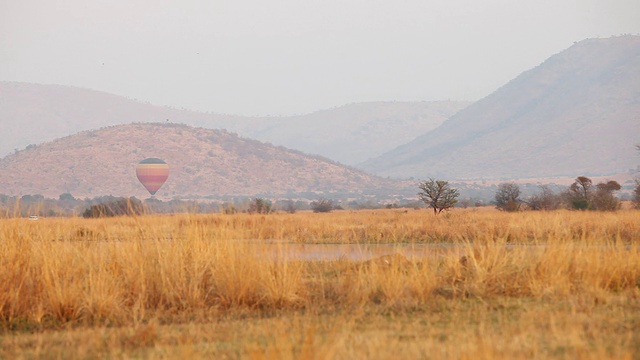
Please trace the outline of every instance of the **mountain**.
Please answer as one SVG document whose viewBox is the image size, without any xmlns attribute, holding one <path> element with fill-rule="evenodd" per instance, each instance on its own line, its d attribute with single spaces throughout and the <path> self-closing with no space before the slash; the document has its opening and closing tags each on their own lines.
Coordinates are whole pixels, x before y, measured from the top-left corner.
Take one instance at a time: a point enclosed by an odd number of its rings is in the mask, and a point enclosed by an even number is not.
<svg viewBox="0 0 640 360">
<path fill-rule="evenodd" d="M 305 115 L 287 117 L 239 120 L 232 124 L 225 124 L 226 128 L 244 136 L 300 150 L 309 153 L 318 154 L 349 165 L 356 164 L 380 155 L 400 145 L 412 140 L 419 134 L 433 129 L 470 103 L 455 101 L 440 101 L 438 102 L 375 102 L 351 104 L 327 110 L 320 111 Z"/>
<path fill-rule="evenodd" d="M 627 172 L 637 168 L 640 161 L 635 145 L 640 143 L 640 36 L 622 36 L 613 38 L 584 40 L 553 56 L 535 68 L 525 72 L 485 98 L 465 108 L 438 127 L 395 149 L 361 164 L 360 168 L 379 175 L 397 177 L 440 177 L 450 179 L 503 179 L 590 175 L 606 175 Z"/>
<path fill-rule="evenodd" d="M 17 152 L 0 159 L 0 193 L 9 195 L 38 194 L 54 197 L 67 192 L 77 197 L 89 197 L 107 195 L 149 197 L 136 177 L 135 170 L 137 163 L 148 157 L 159 157 L 169 164 L 171 173 L 167 181 L 157 194 L 161 198 L 193 195 L 197 196 L 250 195 L 294 196 L 303 193 L 362 194 L 391 189 L 398 186 L 397 182 L 378 178 L 318 156 L 309 156 L 300 152 L 240 137 L 225 131 L 190 127 L 185 125 L 136 123 L 83 132 Z"/>
<path fill-rule="evenodd" d="M 33 144 L 37 144 L 83 131 L 107 126 L 137 122 L 169 122 L 207 128 L 225 129 L 243 136 L 299 150 L 308 153 L 318 154 L 346 164 L 356 164 L 381 154 L 414 139 L 416 135 L 435 128 L 450 116 L 466 106 L 468 102 L 378 102 L 353 104 L 304 115 L 284 117 L 245 117 L 197 112 L 158 106 L 102 92 L 66 86 L 32 84 L 12 82 L 0 82 L 0 127 L 4 139 L 0 144 L 0 157 Z"/>
</svg>

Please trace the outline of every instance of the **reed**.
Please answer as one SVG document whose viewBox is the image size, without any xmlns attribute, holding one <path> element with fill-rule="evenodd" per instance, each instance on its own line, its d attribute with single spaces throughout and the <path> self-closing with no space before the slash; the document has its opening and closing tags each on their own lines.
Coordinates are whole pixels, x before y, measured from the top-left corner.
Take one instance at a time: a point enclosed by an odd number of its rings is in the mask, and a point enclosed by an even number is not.
<svg viewBox="0 0 640 360">
<path fill-rule="evenodd" d="M 141 216 L 104 219 L 0 219 L 0 332 L 3 346 L 0 357 L 12 357 L 24 353 L 36 358 L 59 350 L 59 356 L 155 356 L 181 357 L 182 350 L 194 355 L 266 358 L 309 358 L 392 357 L 402 350 L 408 358 L 436 353 L 435 357 L 530 357 L 600 355 L 606 357 L 637 356 L 640 325 L 640 215 L 638 211 L 607 213 L 557 211 L 510 214 L 493 211 L 456 210 L 442 217 L 415 210 L 380 210 L 327 213 Z M 367 261 L 344 259 L 306 261 L 286 250 L 290 243 L 369 243 L 374 242 L 397 244 L 396 255 Z M 446 243 L 458 245 L 452 250 L 424 258 L 399 256 L 405 243 Z M 522 352 L 501 337 L 519 333 Z M 228 335 L 213 334 L 221 327 L 227 329 Z M 60 344 L 77 344 L 74 352 Z M 521 321 L 527 333 L 516 330 Z M 204 350 L 197 344 L 214 344 Z M 251 336 L 241 336 L 244 327 Z M 182 330 L 190 334 L 180 340 Z M 44 344 L 35 350 L 34 341 Z M 424 330 L 427 340 L 417 334 Z M 563 331 L 575 333 L 570 338 Z"/>
</svg>

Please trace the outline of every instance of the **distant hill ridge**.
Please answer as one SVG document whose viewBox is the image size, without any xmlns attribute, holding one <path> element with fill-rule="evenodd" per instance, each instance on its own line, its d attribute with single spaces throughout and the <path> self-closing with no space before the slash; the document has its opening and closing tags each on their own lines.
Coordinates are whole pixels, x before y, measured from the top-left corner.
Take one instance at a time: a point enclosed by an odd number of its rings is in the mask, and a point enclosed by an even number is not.
<svg viewBox="0 0 640 360">
<path fill-rule="evenodd" d="M 30 145 L 52 140 L 86 130 L 92 130 L 106 126 L 139 122 L 171 122 L 212 129 L 225 129 L 243 136 L 327 157 L 346 164 L 355 164 L 376 156 L 414 139 L 416 135 L 434 128 L 470 103 L 449 101 L 433 102 L 376 102 L 352 104 L 304 115 L 280 117 L 247 117 L 207 113 L 156 106 L 131 99 L 98 91 L 58 85 L 43 85 L 14 82 L 0 82 L 0 127 L 4 139 L 0 144 L 0 157 Z"/>
<path fill-rule="evenodd" d="M 139 161 L 149 157 L 159 157 L 170 165 L 170 177 L 157 194 L 159 198 L 172 198 L 178 196 L 266 195 L 270 196 L 295 197 L 305 193 L 350 194 L 354 196 L 397 188 L 400 183 L 375 177 L 319 156 L 310 156 L 300 152 L 240 137 L 225 131 L 190 127 L 185 125 L 138 123 L 114 126 L 92 131 L 86 131 L 24 150 L 0 159 L 0 193 L 11 195 L 40 194 L 54 198 L 64 193 L 70 193 L 77 197 L 91 197 L 104 195 L 148 197 L 149 195 L 136 178 L 135 168 Z"/>
<path fill-rule="evenodd" d="M 634 145 L 640 143 L 640 36 L 622 36 L 606 39 L 591 39 L 579 42 L 570 48 L 553 56 L 537 67 L 525 72 L 491 94 L 461 111 L 432 131 L 427 132 L 408 143 L 362 164 L 361 168 L 383 176 L 402 177 L 421 177 L 434 176 L 455 179 L 474 179 L 527 178 L 587 175 L 606 175 L 634 171 L 640 163 L 640 159 Z"/>
</svg>

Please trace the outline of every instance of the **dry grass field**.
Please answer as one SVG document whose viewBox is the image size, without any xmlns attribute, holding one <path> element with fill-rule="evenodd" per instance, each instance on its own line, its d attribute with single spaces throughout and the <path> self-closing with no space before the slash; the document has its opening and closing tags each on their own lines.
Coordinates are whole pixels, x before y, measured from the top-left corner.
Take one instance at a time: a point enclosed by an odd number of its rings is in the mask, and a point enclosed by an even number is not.
<svg viewBox="0 0 640 360">
<path fill-rule="evenodd" d="M 435 216 L 426 210 L 339 211 L 328 213 L 142 216 L 104 219 L 44 218 L 34 222 L 24 219 L 0 219 L 0 358 L 221 358 L 279 359 L 432 358 L 475 359 L 525 358 L 640 359 L 640 212 L 634 209 L 609 213 L 568 211 L 511 213 L 469 208 Z M 371 259 L 338 258 L 311 260 L 285 250 L 303 244 L 369 244 L 387 243 L 390 255 Z M 432 255 L 408 256 L 404 252 L 410 245 L 435 244 Z"/>
</svg>

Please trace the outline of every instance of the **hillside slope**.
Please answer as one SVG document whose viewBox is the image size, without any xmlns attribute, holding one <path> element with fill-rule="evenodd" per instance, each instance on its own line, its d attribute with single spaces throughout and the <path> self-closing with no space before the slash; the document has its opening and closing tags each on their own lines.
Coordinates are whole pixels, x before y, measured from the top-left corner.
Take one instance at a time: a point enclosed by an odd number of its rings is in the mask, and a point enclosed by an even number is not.
<svg viewBox="0 0 640 360">
<path fill-rule="evenodd" d="M 228 129 L 244 136 L 303 151 L 307 153 L 318 154 L 346 164 L 353 165 L 381 155 L 397 146 L 413 140 L 417 135 L 433 129 L 470 103 L 457 101 L 441 101 L 439 102 L 375 102 L 351 104 L 327 110 L 320 111 L 305 115 L 287 117 L 260 119 L 242 119 L 230 125 L 224 124 Z"/>
<path fill-rule="evenodd" d="M 157 106 L 102 92 L 65 86 L 31 84 L 11 82 L 0 82 L 0 127 L 4 139 L 0 144 L 0 157 L 33 144 L 38 144 L 83 131 L 108 126 L 138 122 L 169 122 L 214 129 L 225 129 L 243 136 L 299 150 L 308 153 L 318 154 L 346 164 L 355 164 L 376 156 L 414 139 L 416 135 L 435 128 L 454 113 L 467 106 L 468 102 L 377 102 L 352 104 L 304 115 L 284 117 L 245 117 L 197 112 Z"/>
<path fill-rule="evenodd" d="M 439 127 L 379 157 L 363 163 L 360 167 L 370 172 L 385 176 L 402 177 L 423 177 L 434 176 L 455 179 L 475 179 L 526 178 L 587 175 L 605 175 L 626 172 L 637 167 L 640 159 L 634 145 L 640 143 L 640 36 L 623 36 L 614 38 L 585 40 L 550 58 L 537 67 L 522 74 L 490 95 L 468 107 L 446 121 Z"/>
<path fill-rule="evenodd" d="M 169 164 L 171 173 L 167 181 L 157 194 L 159 198 L 193 195 L 200 196 L 247 195 L 296 196 L 305 192 L 343 194 L 360 194 L 393 190 L 397 183 L 375 177 L 317 156 L 309 156 L 299 152 L 239 137 L 224 131 L 189 127 L 185 125 L 161 124 L 129 124 L 83 132 L 24 150 L 0 159 L 0 193 L 9 195 L 38 194 L 55 197 L 68 192 L 77 197 L 91 197 L 105 195 L 149 197 L 149 195 L 136 178 L 135 169 L 138 162 L 147 157 L 160 157 Z"/>
</svg>

